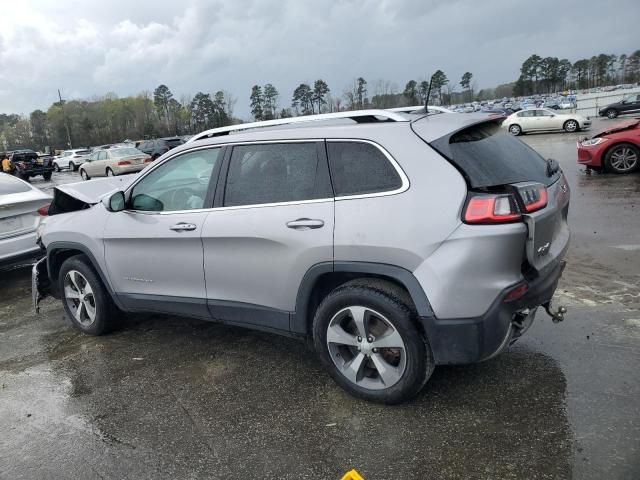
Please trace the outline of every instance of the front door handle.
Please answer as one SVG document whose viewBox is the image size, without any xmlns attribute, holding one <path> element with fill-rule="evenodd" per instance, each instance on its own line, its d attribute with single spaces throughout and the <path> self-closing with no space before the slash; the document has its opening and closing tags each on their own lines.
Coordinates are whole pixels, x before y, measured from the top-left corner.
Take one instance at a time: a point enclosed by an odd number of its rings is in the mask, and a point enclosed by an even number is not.
<svg viewBox="0 0 640 480">
<path fill-rule="evenodd" d="M 170 230 L 179 232 L 182 231 L 191 231 L 196 230 L 197 226 L 197 225 L 189 223 L 180 222 L 170 227 Z"/>
<path fill-rule="evenodd" d="M 324 225 L 324 221 L 319 219 L 300 218 L 293 221 L 286 222 L 286 227 L 298 230 L 305 230 L 322 228 Z"/>
</svg>

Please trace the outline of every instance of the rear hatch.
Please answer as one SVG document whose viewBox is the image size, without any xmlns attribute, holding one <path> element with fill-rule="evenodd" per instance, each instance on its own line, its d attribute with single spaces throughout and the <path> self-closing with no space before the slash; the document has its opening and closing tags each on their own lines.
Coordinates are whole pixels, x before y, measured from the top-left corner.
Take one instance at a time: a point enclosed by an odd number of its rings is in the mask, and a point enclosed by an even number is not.
<svg viewBox="0 0 640 480">
<path fill-rule="evenodd" d="M 568 246 L 569 234 L 567 219 L 569 200 L 568 184 L 555 160 L 545 160 L 534 150 L 518 139 L 504 132 L 497 121 L 480 121 L 477 121 L 432 140 L 427 133 L 429 125 L 424 121 L 413 122 L 414 131 L 455 166 L 466 180 L 469 194 L 461 215 L 466 222 L 465 209 L 469 207 L 472 197 L 481 201 L 485 198 L 498 198 L 504 200 L 506 211 L 492 218 L 486 218 L 474 223 L 495 224 L 500 223 L 523 222 L 529 227 L 525 250 L 528 267 L 532 267 L 538 274 L 545 274 L 554 268 L 564 255 Z"/>
</svg>

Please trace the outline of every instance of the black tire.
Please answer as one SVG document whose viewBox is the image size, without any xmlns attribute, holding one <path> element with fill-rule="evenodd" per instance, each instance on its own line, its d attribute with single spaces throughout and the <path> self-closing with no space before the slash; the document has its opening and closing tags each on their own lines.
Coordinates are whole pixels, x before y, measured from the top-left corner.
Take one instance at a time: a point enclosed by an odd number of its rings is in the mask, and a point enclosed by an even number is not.
<svg viewBox="0 0 640 480">
<path fill-rule="evenodd" d="M 69 170 L 71 171 L 75 171 L 79 168 L 72 162 L 69 162 Z"/>
<path fill-rule="evenodd" d="M 409 296 L 403 289 L 391 283 L 375 279 L 360 279 L 346 283 L 332 291 L 321 303 L 315 313 L 313 324 L 314 345 L 322 362 L 333 379 L 342 387 L 354 396 L 371 401 L 389 404 L 397 404 L 411 399 L 422 389 L 433 372 L 434 364 L 432 352 L 426 337 L 417 326 L 417 314 Z M 406 363 L 402 374 L 397 381 L 388 387 L 379 389 L 365 388 L 353 382 L 344 376 L 333 361 L 327 342 L 327 331 L 333 318 L 347 307 L 358 305 L 378 312 L 386 317 L 400 336 L 404 345 Z"/>
<path fill-rule="evenodd" d="M 617 110 L 613 109 L 610 109 L 605 112 L 605 116 L 610 119 L 614 119 L 618 117 L 619 113 Z"/>
<path fill-rule="evenodd" d="M 55 172 L 59 173 L 61 170 L 58 164 L 56 163 L 53 164 Z"/>
<path fill-rule="evenodd" d="M 107 177 L 111 176 L 115 176 L 115 174 L 111 168 L 107 168 L 105 173 Z"/>
<path fill-rule="evenodd" d="M 569 120 L 568 120 L 563 124 L 563 128 L 566 132 L 571 133 L 579 132 L 580 128 L 578 121 L 571 119 Z"/>
<path fill-rule="evenodd" d="M 95 270 L 88 259 L 85 255 L 76 255 L 65 260 L 60 269 L 58 279 L 58 286 L 66 316 L 75 328 L 87 334 L 96 336 L 101 335 L 113 330 L 118 324 L 119 311 Z M 65 289 L 65 279 L 70 272 L 79 272 L 87 281 L 92 291 L 93 303 L 95 307 L 95 318 L 91 324 L 87 325 L 80 322 L 76 317 L 67 300 Z"/>
<path fill-rule="evenodd" d="M 609 148 L 605 155 L 604 163 L 607 170 L 619 174 L 624 174 L 631 173 L 638 170 L 640 167 L 640 150 L 635 145 L 628 143 L 620 143 Z M 616 156 L 619 155 L 623 155 L 625 148 L 630 154 L 636 156 L 626 159 L 626 165 L 620 165 L 625 162 L 617 161 Z"/>
<path fill-rule="evenodd" d="M 82 179 L 86 181 L 91 179 L 91 178 L 84 169 L 81 169 L 80 171 L 80 175 Z"/>
<path fill-rule="evenodd" d="M 515 136 L 518 136 L 522 134 L 522 128 L 517 124 L 511 124 L 508 129 L 511 134 Z"/>
<path fill-rule="evenodd" d="M 43 176 L 44 180 L 48 181 L 51 180 L 52 176 L 52 172 L 47 172 L 43 174 Z"/>
</svg>

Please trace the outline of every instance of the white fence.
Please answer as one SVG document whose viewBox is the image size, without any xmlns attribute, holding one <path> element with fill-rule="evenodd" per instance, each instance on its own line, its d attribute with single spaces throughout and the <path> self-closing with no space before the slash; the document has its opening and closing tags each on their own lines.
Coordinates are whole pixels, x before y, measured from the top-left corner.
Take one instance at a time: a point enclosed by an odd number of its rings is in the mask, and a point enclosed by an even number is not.
<svg viewBox="0 0 640 480">
<path fill-rule="evenodd" d="M 640 94 L 640 87 L 635 87 L 631 89 L 617 90 L 610 92 L 602 92 L 583 94 L 577 94 L 577 108 L 574 110 L 579 114 L 590 117 L 598 116 L 599 109 L 607 105 L 621 101 L 624 96 L 632 94 Z"/>
</svg>

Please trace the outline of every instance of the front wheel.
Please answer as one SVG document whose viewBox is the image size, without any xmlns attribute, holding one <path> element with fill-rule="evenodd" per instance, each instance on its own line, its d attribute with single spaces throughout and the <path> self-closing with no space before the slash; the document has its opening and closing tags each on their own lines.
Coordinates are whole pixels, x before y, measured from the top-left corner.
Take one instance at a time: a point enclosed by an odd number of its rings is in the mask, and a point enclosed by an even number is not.
<svg viewBox="0 0 640 480">
<path fill-rule="evenodd" d="M 621 174 L 631 173 L 639 168 L 640 162 L 639 163 L 640 152 L 638 148 L 631 144 L 623 143 L 613 147 L 605 154 L 605 164 L 608 169 L 616 173 Z"/>
<path fill-rule="evenodd" d="M 86 181 L 90 179 L 90 177 L 84 169 L 80 171 L 80 176 L 81 174 L 82 179 Z"/>
<path fill-rule="evenodd" d="M 69 170 L 72 171 L 76 171 L 77 169 L 77 167 L 73 162 L 69 162 Z"/>
<path fill-rule="evenodd" d="M 102 282 L 88 260 L 83 254 L 68 259 L 62 264 L 59 275 L 59 289 L 66 314 L 74 327 L 83 332 L 92 335 L 101 335 L 113 329 L 117 322 L 118 310 Z"/>
<path fill-rule="evenodd" d="M 389 404 L 396 404 L 410 399 L 420 391 L 433 371 L 434 365 L 431 349 L 425 337 L 418 329 L 414 320 L 417 315 L 406 292 L 391 284 L 377 280 L 362 279 L 349 282 L 337 288 L 324 299 L 316 311 L 313 324 L 314 343 L 321 360 L 334 380 L 352 395 L 368 400 Z"/>
<path fill-rule="evenodd" d="M 571 133 L 575 132 L 579 129 L 579 125 L 577 121 L 573 120 L 570 120 L 566 121 L 563 127 L 566 132 Z"/>
<path fill-rule="evenodd" d="M 521 134 L 522 132 L 522 130 L 520 126 L 516 124 L 511 124 L 508 129 L 511 134 L 515 136 L 517 136 Z"/>
</svg>

